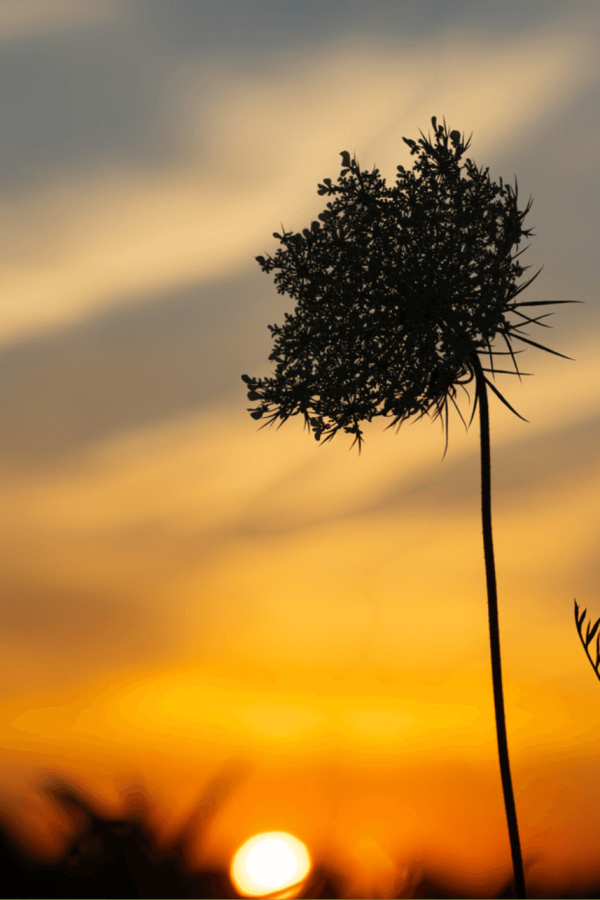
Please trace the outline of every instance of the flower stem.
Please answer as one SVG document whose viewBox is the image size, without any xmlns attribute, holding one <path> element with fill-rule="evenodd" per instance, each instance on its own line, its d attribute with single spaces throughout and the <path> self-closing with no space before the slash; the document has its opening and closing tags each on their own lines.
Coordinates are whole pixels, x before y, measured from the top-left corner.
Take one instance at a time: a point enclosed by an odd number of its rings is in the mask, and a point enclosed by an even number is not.
<svg viewBox="0 0 600 900">
<path fill-rule="evenodd" d="M 474 354 L 473 362 L 480 413 L 481 480 L 482 524 L 487 589 L 493 688 L 497 738 L 501 777 L 510 842 L 517 898 L 526 898 L 526 893 L 522 858 L 509 761 L 502 682 L 497 592 L 492 531 L 491 498 L 491 465 L 489 411 L 486 381 L 478 355 Z"/>
</svg>

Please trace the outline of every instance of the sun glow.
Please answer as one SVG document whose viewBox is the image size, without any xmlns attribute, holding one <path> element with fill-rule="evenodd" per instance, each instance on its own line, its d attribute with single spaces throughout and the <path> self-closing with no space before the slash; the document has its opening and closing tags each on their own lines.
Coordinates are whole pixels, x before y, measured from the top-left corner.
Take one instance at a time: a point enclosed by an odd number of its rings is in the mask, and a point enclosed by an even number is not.
<svg viewBox="0 0 600 900">
<path fill-rule="evenodd" d="M 264 896 L 279 893 L 303 882 L 310 870 L 310 859 L 307 849 L 301 841 L 286 832 L 270 832 L 256 835 L 243 844 L 234 857 L 231 869 L 233 881 L 242 894 L 249 896 Z"/>
</svg>

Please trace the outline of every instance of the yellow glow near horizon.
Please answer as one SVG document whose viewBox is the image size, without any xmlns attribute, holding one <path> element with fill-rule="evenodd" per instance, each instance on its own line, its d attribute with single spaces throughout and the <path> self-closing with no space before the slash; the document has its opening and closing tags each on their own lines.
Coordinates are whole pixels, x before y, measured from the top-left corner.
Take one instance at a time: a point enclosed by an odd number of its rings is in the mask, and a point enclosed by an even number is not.
<svg viewBox="0 0 600 900">
<path fill-rule="evenodd" d="M 246 896 L 260 896 L 282 891 L 304 881 L 310 869 L 310 859 L 307 849 L 303 843 L 293 836 L 284 832 L 269 832 L 256 835 L 243 844 L 234 857 L 231 869 L 232 878 L 237 888 Z"/>
</svg>

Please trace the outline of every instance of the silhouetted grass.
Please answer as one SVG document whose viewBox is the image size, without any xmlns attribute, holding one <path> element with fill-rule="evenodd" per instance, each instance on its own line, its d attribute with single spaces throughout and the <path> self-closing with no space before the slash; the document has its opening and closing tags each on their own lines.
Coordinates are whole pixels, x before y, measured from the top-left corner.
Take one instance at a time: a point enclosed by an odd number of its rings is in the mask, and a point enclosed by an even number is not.
<svg viewBox="0 0 600 900">
<path fill-rule="evenodd" d="M 41 864 L 15 845 L 6 821 L 0 821 L 0 871 L 2 875 L 1 898 L 70 898 L 171 898 L 239 898 L 226 869 L 188 871 L 183 863 L 181 850 L 186 840 L 193 836 L 202 843 L 202 833 L 198 831 L 198 810 L 204 806 L 204 794 L 200 796 L 170 852 L 166 854 L 158 853 L 148 824 L 134 818 L 112 819 L 101 816 L 72 788 L 54 779 L 46 790 L 55 803 L 74 806 L 85 814 L 85 824 L 72 837 L 68 848 L 62 859 L 52 865 Z M 300 898 L 343 898 L 344 873 L 316 864 Z M 418 882 L 393 894 L 393 898 L 446 898 L 450 900 L 464 896 L 453 891 L 425 868 Z M 551 895 L 569 900 L 580 898 L 600 898 L 600 882 L 584 892 L 574 890 Z M 500 898 L 516 898 L 514 881 L 509 881 L 495 897 Z M 530 892 L 530 898 L 548 896 Z M 220 807 L 214 805 L 208 818 Z"/>
</svg>

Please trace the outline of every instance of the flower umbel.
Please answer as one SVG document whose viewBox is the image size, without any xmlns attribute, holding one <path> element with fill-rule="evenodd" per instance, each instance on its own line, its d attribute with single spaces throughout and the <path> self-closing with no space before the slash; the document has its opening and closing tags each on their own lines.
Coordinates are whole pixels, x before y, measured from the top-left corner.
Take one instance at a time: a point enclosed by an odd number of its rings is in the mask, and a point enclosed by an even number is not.
<svg viewBox="0 0 600 900">
<path fill-rule="evenodd" d="M 489 356 L 489 373 L 504 372 L 494 367 L 494 356 L 510 355 L 514 368 L 507 373 L 520 375 L 511 341 L 516 340 L 547 350 L 521 333 L 523 325 L 540 323 L 547 315 L 531 317 L 521 310 L 544 302 L 518 302 L 516 298 L 540 272 L 519 287 L 515 283 L 525 270 L 511 250 L 532 233 L 521 225 L 533 202 L 518 211 L 518 186 L 492 183 L 487 169 L 479 171 L 471 159 L 459 164 L 469 145 L 456 130 L 449 132 L 432 117 L 435 139 L 404 140 L 418 158 L 411 172 L 399 165 L 396 186 L 389 188 L 377 169 L 363 171 L 346 150 L 341 153 L 343 166 L 336 185 L 326 178 L 317 193 L 335 198 L 303 233 L 274 233 L 282 245 L 273 257 L 256 257 L 264 273 L 274 271 L 278 293 L 290 295 L 298 305 L 281 326 L 269 325 L 275 346 L 269 358 L 276 363 L 274 376 L 261 379 L 243 375 L 250 399 L 259 405 L 249 410 L 254 419 L 266 418 L 265 425 L 301 413 L 317 440 L 329 441 L 340 430 L 353 435 L 360 448 L 363 438 L 360 423 L 378 416 L 392 417 L 390 427 L 431 412 L 448 425 L 448 400 L 455 404 L 456 389 L 474 379 L 474 354 Z M 492 382 L 486 379 L 487 386 L 516 414 Z M 492 341 L 501 335 L 504 350 L 492 350 Z"/>
<path fill-rule="evenodd" d="M 258 407 L 249 410 L 256 420 L 266 417 L 265 425 L 301 413 L 316 439 L 330 440 L 340 429 L 353 435 L 360 451 L 363 438 L 360 423 L 381 415 L 392 418 L 391 426 L 431 412 L 446 425 L 446 449 L 448 441 L 448 400 L 455 404 L 456 388 L 475 380 L 472 419 L 479 404 L 482 519 L 494 705 L 500 770 L 517 897 L 526 898 L 524 871 L 508 751 L 502 681 L 497 590 L 492 532 L 490 427 L 487 387 L 518 415 L 485 373 L 519 374 L 513 339 L 564 356 L 523 336 L 523 325 L 540 324 L 547 315 L 529 316 L 523 308 L 578 301 L 517 301 L 518 297 L 540 272 L 518 287 L 516 282 L 525 270 L 511 250 L 532 233 L 521 226 L 532 202 L 521 212 L 518 207 L 518 187 L 491 182 L 487 169 L 480 171 L 468 157 L 464 166 L 459 163 L 468 146 L 458 131 L 449 132 L 432 117 L 435 143 L 423 136 L 419 143 L 403 138 L 418 158 L 411 172 L 399 165 L 396 186 L 389 189 L 377 170 L 363 171 L 346 150 L 341 153 L 343 166 L 337 185 L 325 178 L 318 192 L 335 198 L 308 228 L 299 233 L 274 233 L 283 245 L 272 258 L 256 257 L 264 272 L 274 271 L 278 293 L 290 295 L 298 305 L 281 326 L 269 326 L 275 345 L 270 357 L 276 364 L 274 376 L 262 379 L 241 375 Z M 494 356 L 510 356 L 515 370 L 496 369 Z M 503 339 L 502 351 L 491 347 L 498 335 Z M 598 627 L 598 622 L 586 636 L 586 649 Z M 576 603 L 576 622 L 581 637 L 580 622 Z"/>
</svg>

